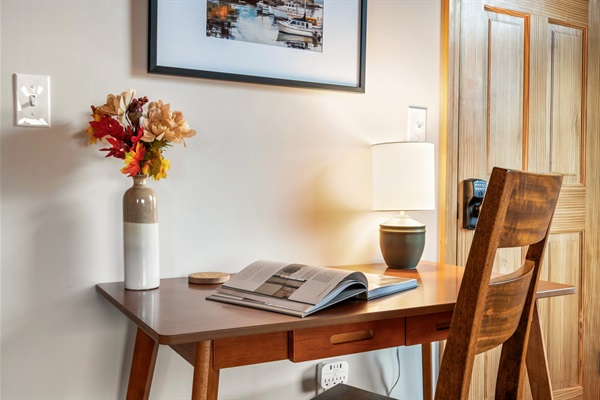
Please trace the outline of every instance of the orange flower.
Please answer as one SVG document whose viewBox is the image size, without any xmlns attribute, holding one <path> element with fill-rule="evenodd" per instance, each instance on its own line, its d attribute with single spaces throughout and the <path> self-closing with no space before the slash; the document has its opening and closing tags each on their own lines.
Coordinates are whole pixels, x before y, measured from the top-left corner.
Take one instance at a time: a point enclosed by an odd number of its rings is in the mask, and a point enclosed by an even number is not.
<svg viewBox="0 0 600 400">
<path fill-rule="evenodd" d="M 122 173 L 127 174 L 131 177 L 143 173 L 144 159 L 146 152 L 144 145 L 140 142 L 138 142 L 135 149 L 125 154 L 125 166 L 121 170 Z"/>
</svg>

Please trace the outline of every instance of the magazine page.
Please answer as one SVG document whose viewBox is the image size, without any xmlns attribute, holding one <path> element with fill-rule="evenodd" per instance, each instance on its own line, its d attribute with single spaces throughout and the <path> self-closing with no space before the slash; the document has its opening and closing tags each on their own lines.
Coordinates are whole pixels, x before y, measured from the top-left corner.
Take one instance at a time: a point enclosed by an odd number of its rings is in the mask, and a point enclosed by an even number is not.
<svg viewBox="0 0 600 400">
<path fill-rule="evenodd" d="M 300 317 L 304 317 L 308 314 L 306 312 L 298 310 L 269 305 L 269 304 L 261 302 L 250 301 L 250 300 L 238 297 L 214 294 L 207 298 L 207 299 L 221 302 L 231 304 L 263 310 L 285 314 Z"/>
<path fill-rule="evenodd" d="M 232 288 L 280 299 L 284 301 L 289 300 L 313 305 L 319 303 L 343 281 L 350 276 L 355 277 L 352 271 L 330 268 L 308 266 L 308 265 L 260 260 L 251 264 L 224 284 L 222 288 Z"/>
<path fill-rule="evenodd" d="M 208 299 L 250 307 L 299 316 L 304 316 L 314 305 L 302 303 L 286 301 L 257 296 L 250 293 L 242 293 L 231 290 L 225 289 L 209 296 Z"/>
<path fill-rule="evenodd" d="M 267 296 L 251 292 L 241 292 L 238 290 L 230 289 L 225 287 L 221 287 L 216 294 L 225 296 L 236 297 L 250 301 L 263 303 L 267 305 L 278 307 L 290 308 L 296 310 L 303 311 L 307 310 L 315 304 L 291 301 L 276 297 Z"/>
<path fill-rule="evenodd" d="M 407 278 L 388 275 L 382 275 L 370 273 L 364 273 L 368 281 L 369 290 L 365 295 L 368 300 L 383 296 L 417 287 L 418 283 L 416 279 L 412 278 Z"/>
</svg>

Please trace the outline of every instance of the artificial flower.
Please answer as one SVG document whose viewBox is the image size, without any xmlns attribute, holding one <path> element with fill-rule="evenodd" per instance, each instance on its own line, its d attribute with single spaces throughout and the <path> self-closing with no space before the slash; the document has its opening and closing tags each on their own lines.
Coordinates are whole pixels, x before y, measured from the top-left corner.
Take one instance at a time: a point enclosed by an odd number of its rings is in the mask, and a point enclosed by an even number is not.
<svg viewBox="0 0 600 400">
<path fill-rule="evenodd" d="M 128 111 L 128 107 L 135 97 L 135 89 L 130 89 L 125 92 L 121 93 L 121 95 L 117 95 L 109 94 L 105 104 L 99 107 L 100 113 L 109 116 L 115 117 L 122 125 L 126 126 L 125 116 Z"/>
<path fill-rule="evenodd" d="M 96 133 L 96 129 L 93 126 L 91 122 L 90 121 L 90 126 L 87 128 L 86 133 L 90 136 L 89 139 L 89 143 L 91 144 L 95 144 L 98 140 L 98 139 L 94 134 Z M 93 119 L 92 123 L 93 122 L 97 122 L 100 121 L 103 117 L 99 114 L 94 111 L 91 115 Z"/>
<path fill-rule="evenodd" d="M 127 174 L 132 177 L 142 173 L 142 170 L 145 165 L 145 158 L 146 150 L 142 143 L 138 142 L 135 149 L 130 151 L 125 154 L 125 166 L 121 170 L 122 173 Z"/>
<path fill-rule="evenodd" d="M 141 174 L 149 176 L 156 180 L 165 179 L 171 163 L 163 156 L 164 149 L 172 143 L 185 143 L 184 138 L 192 137 L 197 133 L 190 128 L 180 111 L 171 112 L 169 104 L 165 104 L 160 100 L 150 103 L 147 97 L 135 98 L 135 90 L 130 89 L 118 95 L 108 94 L 106 103 L 100 106 L 91 106 L 92 112 L 92 118 L 86 131 L 91 145 L 101 140 L 108 142 L 110 146 L 99 149 L 106 152 L 106 157 L 123 158 L 125 166 L 120 171 L 129 176 Z M 144 107 L 147 103 L 149 109 L 144 113 Z"/>
<path fill-rule="evenodd" d="M 157 140 L 166 140 L 172 143 L 179 143 L 184 142 L 184 138 L 193 137 L 196 133 L 194 130 L 190 129 L 187 121 L 183 118 L 183 114 L 178 111 L 170 112 L 170 104 L 164 104 L 161 99 L 156 102 L 151 102 L 148 106 L 148 111 L 147 116 L 144 120 L 144 125 L 147 131 L 142 138 L 143 141 L 150 142 Z"/>
</svg>

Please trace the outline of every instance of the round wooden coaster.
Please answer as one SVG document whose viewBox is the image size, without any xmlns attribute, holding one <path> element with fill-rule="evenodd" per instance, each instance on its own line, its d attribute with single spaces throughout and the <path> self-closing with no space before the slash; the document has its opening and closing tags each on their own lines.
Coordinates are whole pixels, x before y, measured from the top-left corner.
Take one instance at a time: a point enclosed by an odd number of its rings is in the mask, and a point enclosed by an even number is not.
<svg viewBox="0 0 600 400">
<path fill-rule="evenodd" d="M 226 282 L 230 278 L 230 274 L 226 273 L 218 272 L 196 272 L 198 273 L 193 273 L 188 276 L 188 282 L 194 284 L 218 284 Z"/>
</svg>

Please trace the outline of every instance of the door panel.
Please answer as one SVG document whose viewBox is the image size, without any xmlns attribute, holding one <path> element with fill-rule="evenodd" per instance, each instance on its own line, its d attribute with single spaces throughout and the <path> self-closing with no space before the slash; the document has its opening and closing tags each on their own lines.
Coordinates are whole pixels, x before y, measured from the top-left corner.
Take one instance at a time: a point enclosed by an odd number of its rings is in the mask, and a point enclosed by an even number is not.
<svg viewBox="0 0 600 400">
<path fill-rule="evenodd" d="M 548 245 L 542 278 L 575 285 L 578 294 L 564 298 L 540 301 L 551 379 L 556 398 L 565 399 L 582 398 L 585 363 L 595 363 L 594 357 L 587 360 L 584 349 L 584 309 L 588 292 L 583 290 L 587 254 L 598 246 L 588 240 L 590 225 L 586 220 L 587 194 L 586 165 L 596 171 L 596 166 L 586 162 L 586 157 L 599 157 L 598 151 L 586 149 L 588 33 L 588 0 L 542 1 L 462 0 L 456 5 L 450 2 L 451 29 L 456 30 L 449 38 L 456 38 L 448 54 L 459 58 L 459 63 L 449 61 L 451 79 L 449 87 L 458 89 L 457 103 L 448 106 L 456 115 L 449 115 L 449 145 L 456 143 L 457 156 L 450 159 L 449 168 L 456 168 L 455 181 L 450 183 L 448 198 L 462 199 L 454 192 L 466 178 L 488 179 L 494 166 L 544 172 L 559 172 L 565 175 Z M 493 399 L 499 351 L 491 351 L 477 357 L 470 394 L 473 399 Z M 462 217 L 459 213 L 455 224 L 446 223 L 447 229 L 455 229 L 448 238 L 456 238 L 455 247 L 445 252 L 445 261 L 465 265 L 473 233 L 462 229 Z M 522 250 L 498 252 L 494 271 L 504 273 L 510 273 L 522 261 Z M 445 215 L 452 216 L 453 211 L 449 208 Z"/>
<path fill-rule="evenodd" d="M 523 165 L 523 95 L 524 86 L 523 81 L 526 70 L 524 45 L 525 23 L 524 18 L 505 15 L 495 12 L 486 12 L 488 24 L 488 61 L 487 98 L 487 154 L 486 177 L 489 177 L 494 166 L 502 166 L 508 168 L 522 169 Z"/>
<path fill-rule="evenodd" d="M 540 310 L 547 349 L 552 384 L 554 390 L 574 387 L 580 385 L 580 376 L 581 366 L 577 356 L 582 349 L 579 338 L 580 334 L 580 304 L 577 296 L 565 296 L 561 298 L 548 299 L 549 301 L 540 302 Z M 543 279 L 571 284 L 580 287 L 580 272 L 583 258 L 582 254 L 583 238 L 581 233 L 553 234 L 549 240 L 545 266 L 543 272 Z M 578 266 L 578 268 L 563 268 L 564 265 Z"/>
<path fill-rule="evenodd" d="M 584 81 L 583 74 L 585 67 L 583 61 L 584 34 L 581 29 L 572 28 L 554 24 L 549 24 L 548 40 L 550 51 L 550 76 L 549 80 L 550 88 L 550 137 L 551 157 L 548 169 L 564 174 L 563 184 L 572 184 L 583 183 L 581 175 L 582 159 L 582 153 L 574 150 L 583 149 L 582 129 Z"/>
</svg>

